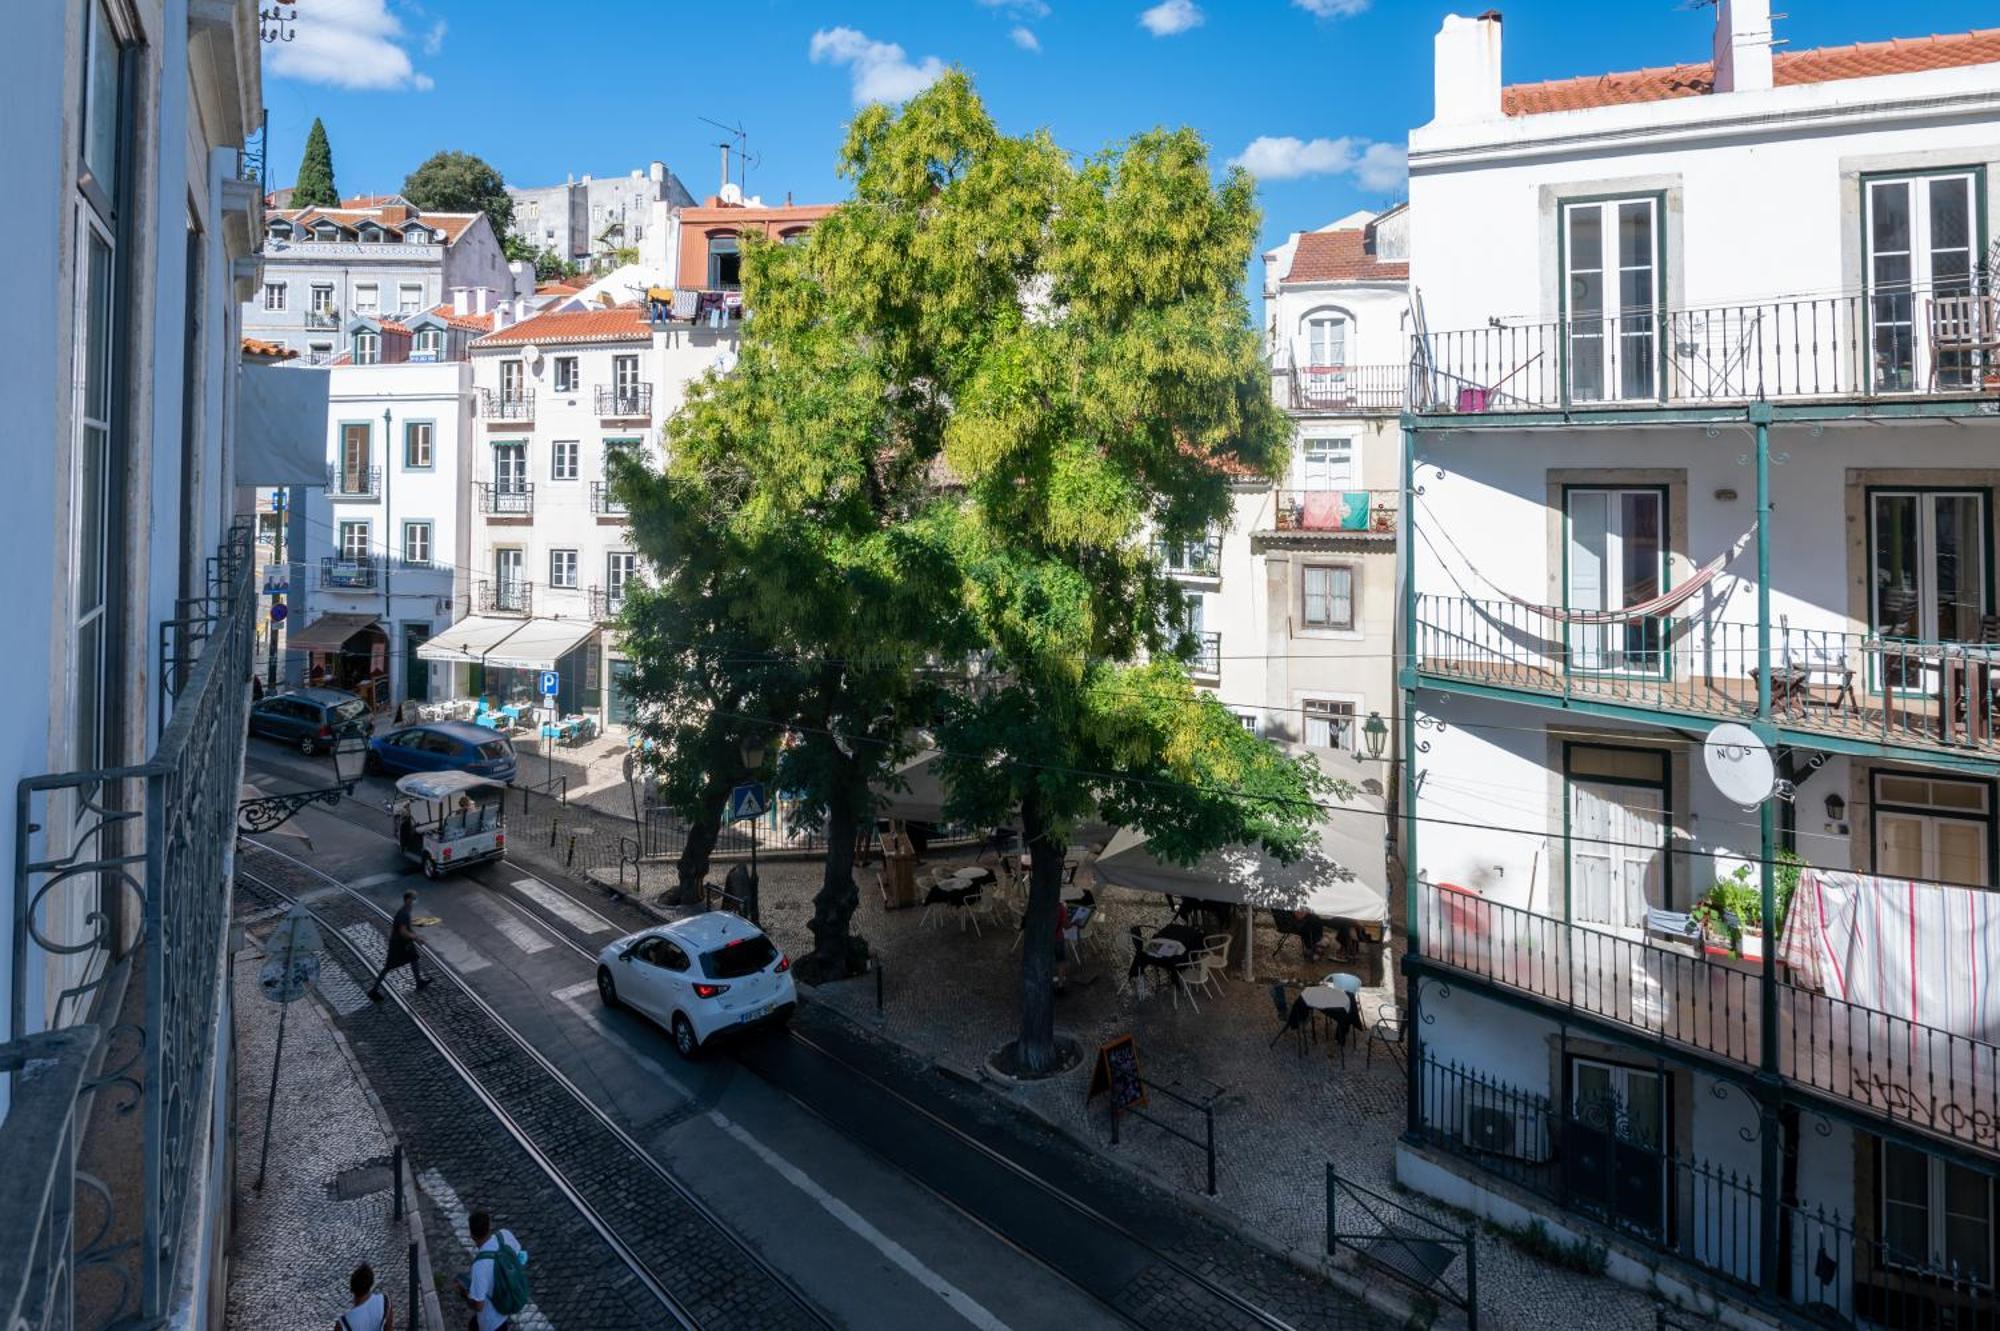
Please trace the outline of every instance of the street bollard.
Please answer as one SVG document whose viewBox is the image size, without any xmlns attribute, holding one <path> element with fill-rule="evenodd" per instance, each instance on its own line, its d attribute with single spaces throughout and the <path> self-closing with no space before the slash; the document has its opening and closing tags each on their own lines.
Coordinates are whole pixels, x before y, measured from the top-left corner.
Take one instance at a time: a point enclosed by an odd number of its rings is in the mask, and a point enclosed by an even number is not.
<svg viewBox="0 0 2000 1331">
<path fill-rule="evenodd" d="M 573 869 L 576 845 L 576 834 L 572 833 L 569 838 L 565 866 Z"/>
<path fill-rule="evenodd" d="M 884 989 L 883 966 L 878 957 L 874 960 L 875 982 L 875 1004 L 879 1020 L 884 1012 Z"/>
<path fill-rule="evenodd" d="M 1204 1106 L 1206 1134 L 1207 1195 L 1212 1197 L 1216 1195 L 1216 1160 L 1214 1134 L 1214 1119 L 1212 1107 Z"/>
<path fill-rule="evenodd" d="M 407 1281 L 408 1315 L 406 1323 L 408 1327 L 415 1328 L 423 1325 L 418 1313 L 419 1295 L 419 1248 L 417 1242 L 413 1241 L 408 1244 L 407 1257 Z"/>
<path fill-rule="evenodd" d="M 549 849 L 553 850 L 557 843 L 559 827 L 559 820 L 552 818 L 549 840 Z"/>
<path fill-rule="evenodd" d="M 402 1220 L 404 1212 L 404 1198 L 403 1181 L 404 1153 L 402 1144 L 398 1141 L 393 1148 L 392 1164 L 393 1176 L 393 1195 L 392 1218 Z"/>
</svg>

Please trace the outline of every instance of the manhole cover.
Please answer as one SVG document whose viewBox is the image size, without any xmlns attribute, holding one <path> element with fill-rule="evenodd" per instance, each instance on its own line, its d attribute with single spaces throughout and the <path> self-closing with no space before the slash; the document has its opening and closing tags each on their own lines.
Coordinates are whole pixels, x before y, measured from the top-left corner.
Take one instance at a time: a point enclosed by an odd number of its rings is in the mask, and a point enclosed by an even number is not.
<svg viewBox="0 0 2000 1331">
<path fill-rule="evenodd" d="M 332 1190 L 336 1199 L 344 1201 L 353 1200 L 392 1189 L 394 1179 L 392 1167 L 388 1160 L 367 1163 L 343 1171 L 333 1179 Z"/>
</svg>

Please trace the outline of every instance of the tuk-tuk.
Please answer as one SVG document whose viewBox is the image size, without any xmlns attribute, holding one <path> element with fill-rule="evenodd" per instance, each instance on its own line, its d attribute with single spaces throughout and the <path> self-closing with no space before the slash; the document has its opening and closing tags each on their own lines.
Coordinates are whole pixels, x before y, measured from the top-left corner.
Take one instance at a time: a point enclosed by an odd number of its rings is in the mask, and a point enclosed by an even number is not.
<svg viewBox="0 0 2000 1331">
<path fill-rule="evenodd" d="M 405 856 L 421 865 L 425 877 L 435 879 L 466 864 L 505 858 L 505 785 L 492 779 L 459 770 L 408 774 L 397 781 L 398 799 L 390 804 L 396 840 Z"/>
</svg>

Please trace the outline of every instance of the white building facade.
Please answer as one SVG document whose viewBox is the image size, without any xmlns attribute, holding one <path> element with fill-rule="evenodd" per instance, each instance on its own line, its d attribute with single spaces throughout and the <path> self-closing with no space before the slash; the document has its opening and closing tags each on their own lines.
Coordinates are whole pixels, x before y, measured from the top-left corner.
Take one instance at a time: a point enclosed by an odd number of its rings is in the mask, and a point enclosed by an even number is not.
<svg viewBox="0 0 2000 1331">
<path fill-rule="evenodd" d="M 548 250 L 565 259 L 597 264 L 621 248 L 638 249 L 641 262 L 656 268 L 674 253 L 673 216 L 678 209 L 695 204 L 693 196 L 663 162 L 655 161 L 624 176 L 572 178 L 561 185 L 507 189 L 516 206 L 511 232 L 537 250 Z"/>
<path fill-rule="evenodd" d="M 1611 1244 L 1612 1272 L 1723 1317 L 1750 1311 L 1881 1326 L 1971 1325 L 1994 1308 L 2000 1163 L 2000 916 L 1995 913 L 1994 560 L 1996 308 L 1988 229 L 2000 165 L 2000 40 L 1990 33 L 1774 55 L 1767 5 L 1722 0 L 1710 62 L 1503 89 L 1499 15 L 1447 19 L 1437 38 L 1437 117 L 1411 135 L 1410 277 L 1422 310 L 1408 427 L 1404 701 L 1412 1058 L 1402 1181 L 1501 1221 L 1550 1216 L 1557 1230 Z"/>
</svg>

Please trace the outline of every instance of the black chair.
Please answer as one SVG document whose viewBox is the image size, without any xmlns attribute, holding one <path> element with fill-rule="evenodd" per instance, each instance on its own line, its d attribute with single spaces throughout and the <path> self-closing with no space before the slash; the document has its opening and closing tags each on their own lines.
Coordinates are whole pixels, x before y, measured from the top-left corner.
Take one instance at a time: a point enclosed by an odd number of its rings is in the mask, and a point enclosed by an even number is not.
<svg viewBox="0 0 2000 1331">
<path fill-rule="evenodd" d="M 1298 1053 L 1302 1058 L 1306 1051 L 1311 1015 L 1311 1011 L 1300 998 L 1288 1000 L 1285 985 L 1274 984 L 1269 987 L 1270 997 L 1282 1025 L 1267 1047 L 1272 1047 L 1288 1033 L 1295 1034 L 1298 1044 Z"/>
</svg>

